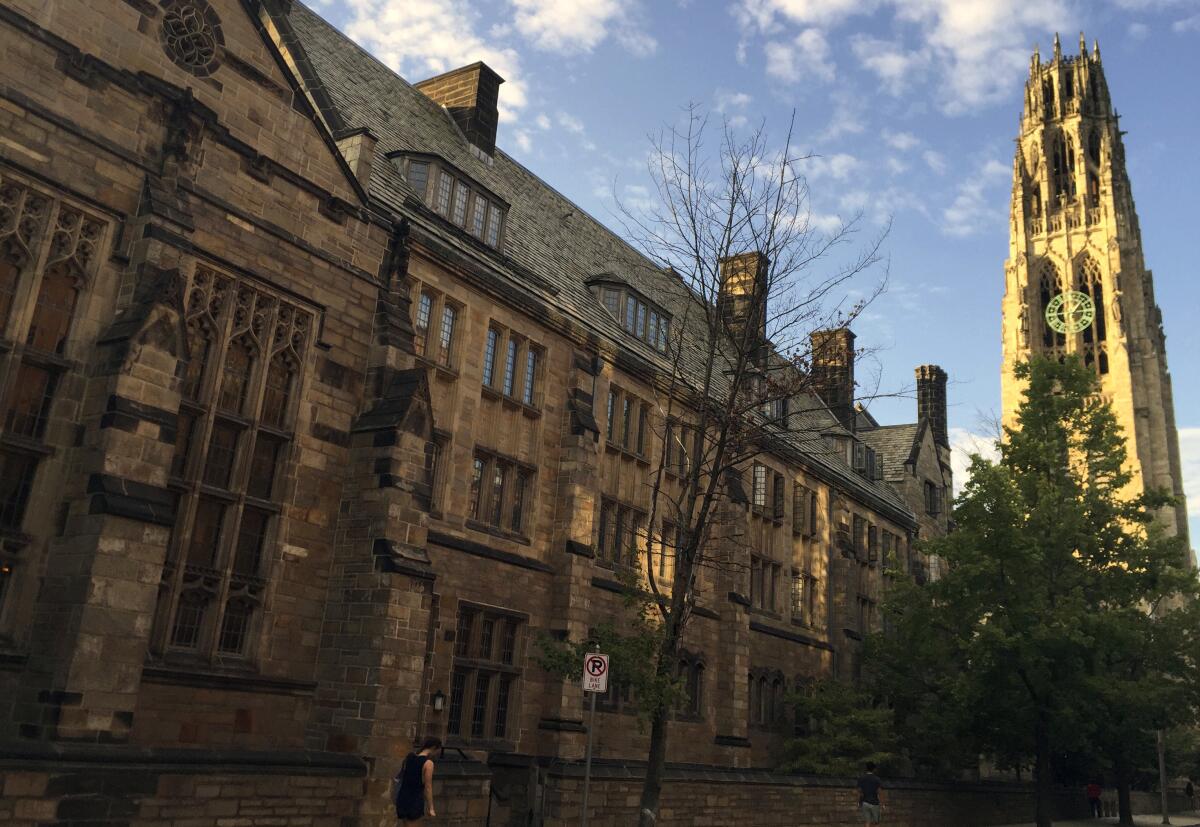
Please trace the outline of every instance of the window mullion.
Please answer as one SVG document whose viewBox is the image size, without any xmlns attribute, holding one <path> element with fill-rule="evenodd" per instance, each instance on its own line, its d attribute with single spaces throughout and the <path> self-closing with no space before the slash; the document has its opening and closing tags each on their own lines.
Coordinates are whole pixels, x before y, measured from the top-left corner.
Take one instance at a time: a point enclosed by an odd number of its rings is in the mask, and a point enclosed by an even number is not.
<svg viewBox="0 0 1200 827">
<path fill-rule="evenodd" d="M 31 261 L 18 277 L 17 289 L 13 297 L 13 303 L 8 326 L 14 342 L 24 345 L 28 337 L 28 329 L 36 308 L 36 300 L 49 259 L 55 229 L 61 209 L 61 200 L 48 197 L 50 204 L 37 250 Z"/>
</svg>

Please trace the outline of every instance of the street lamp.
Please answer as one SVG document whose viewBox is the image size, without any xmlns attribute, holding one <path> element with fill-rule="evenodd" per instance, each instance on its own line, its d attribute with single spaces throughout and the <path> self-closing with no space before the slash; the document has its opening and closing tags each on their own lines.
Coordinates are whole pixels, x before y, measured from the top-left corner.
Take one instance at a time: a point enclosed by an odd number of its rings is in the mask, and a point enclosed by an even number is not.
<svg viewBox="0 0 1200 827">
<path fill-rule="evenodd" d="M 445 703 L 445 695 L 439 688 L 432 696 L 431 701 L 432 709 L 436 712 L 440 712 L 444 709 Z"/>
</svg>

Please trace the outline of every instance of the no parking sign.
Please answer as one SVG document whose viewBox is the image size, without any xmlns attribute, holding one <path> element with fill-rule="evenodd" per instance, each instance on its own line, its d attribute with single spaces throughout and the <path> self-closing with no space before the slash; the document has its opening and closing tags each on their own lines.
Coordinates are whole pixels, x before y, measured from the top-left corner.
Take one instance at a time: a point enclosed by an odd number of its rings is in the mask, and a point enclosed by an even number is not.
<svg viewBox="0 0 1200 827">
<path fill-rule="evenodd" d="M 602 693 L 608 691 L 609 655 L 594 653 L 585 654 L 582 685 L 585 692 Z"/>
</svg>

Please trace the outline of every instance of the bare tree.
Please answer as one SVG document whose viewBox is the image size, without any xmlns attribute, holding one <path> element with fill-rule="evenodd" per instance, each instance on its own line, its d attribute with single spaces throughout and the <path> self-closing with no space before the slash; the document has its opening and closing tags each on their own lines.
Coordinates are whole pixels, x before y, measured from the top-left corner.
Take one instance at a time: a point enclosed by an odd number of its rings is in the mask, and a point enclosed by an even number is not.
<svg viewBox="0 0 1200 827">
<path fill-rule="evenodd" d="M 642 211 L 620 206 L 627 235 L 653 263 L 670 269 L 680 292 L 669 351 L 670 371 L 658 389 L 662 449 L 646 475 L 652 499 L 638 580 L 657 633 L 651 666 L 657 686 L 672 684 L 686 628 L 705 572 L 744 568 L 746 554 L 727 517 L 745 498 L 741 475 L 756 455 L 768 450 L 801 463 L 826 449 L 810 414 L 827 408 L 817 397 L 831 361 L 849 354 L 832 353 L 838 340 L 817 332 L 846 328 L 887 284 L 879 250 L 888 230 L 860 241 L 862 215 L 831 228 L 814 225 L 805 168 L 813 156 L 795 151 L 791 124 L 781 146 L 773 149 L 762 125 L 742 138 L 724 122 L 717 146 L 710 150 L 705 139 L 713 128 L 703 112 L 692 106 L 678 128 L 669 128 L 654 140 L 649 172 L 655 187 L 655 206 Z M 667 749 L 671 693 L 661 692 L 638 703 L 649 703 L 650 746 L 638 820 L 643 827 L 656 821 Z M 675 537 L 659 537 L 657 566 L 653 525 L 673 525 Z M 673 558 L 669 574 L 663 558 Z"/>
</svg>

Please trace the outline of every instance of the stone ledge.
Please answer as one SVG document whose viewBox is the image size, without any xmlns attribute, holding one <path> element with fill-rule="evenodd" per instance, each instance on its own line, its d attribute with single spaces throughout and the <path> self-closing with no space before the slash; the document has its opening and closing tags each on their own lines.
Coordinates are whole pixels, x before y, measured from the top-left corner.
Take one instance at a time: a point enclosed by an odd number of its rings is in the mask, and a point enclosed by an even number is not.
<svg viewBox="0 0 1200 827">
<path fill-rule="evenodd" d="M 152 665 L 143 668 L 142 677 L 144 681 L 150 683 L 220 689 L 234 691 L 301 696 L 311 696 L 319 685 L 315 682 L 250 675 L 243 675 L 174 668 L 168 666 Z"/>
<path fill-rule="evenodd" d="M 359 757 L 338 753 L 297 750 L 268 750 L 156 748 L 70 743 L 0 741 L 0 768 L 30 771 L 44 770 L 60 772 L 66 769 L 99 769 L 118 772 L 137 770 L 169 774 L 214 774 L 319 775 L 366 778 L 367 766 Z"/>
<path fill-rule="evenodd" d="M 801 634 L 774 627 L 751 619 L 749 626 L 750 630 L 819 649 L 833 651 L 833 646 L 826 642 Z"/>
<path fill-rule="evenodd" d="M 432 530 L 427 535 L 427 542 L 447 549 L 459 551 L 476 556 L 492 559 L 519 567 L 545 573 L 555 573 L 554 567 L 541 561 L 525 557 L 521 555 L 493 548 L 484 544 Z"/>
</svg>

